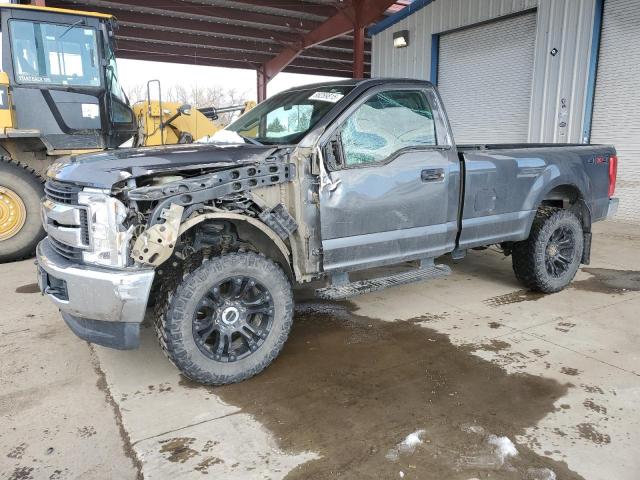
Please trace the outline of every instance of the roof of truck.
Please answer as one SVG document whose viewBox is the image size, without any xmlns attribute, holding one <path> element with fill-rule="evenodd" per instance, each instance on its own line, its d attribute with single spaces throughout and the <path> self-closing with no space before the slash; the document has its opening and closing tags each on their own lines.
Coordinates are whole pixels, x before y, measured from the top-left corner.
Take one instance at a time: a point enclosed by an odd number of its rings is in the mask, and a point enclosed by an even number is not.
<svg viewBox="0 0 640 480">
<path fill-rule="evenodd" d="M 5 8 L 40 11 L 48 13 L 68 14 L 73 15 L 110 19 L 114 17 L 109 14 L 100 13 L 96 12 L 91 12 L 60 8 L 41 6 L 28 5 L 14 4 L 1 4 L 0 8 Z"/>
<path fill-rule="evenodd" d="M 401 83 L 414 84 L 419 83 L 428 85 L 432 83 L 430 81 L 412 78 L 380 77 L 376 78 L 362 79 L 348 79 L 324 82 L 315 83 L 296 86 L 287 90 L 296 90 L 329 87 L 334 86 L 357 86 L 378 85 L 388 83 Z"/>
</svg>

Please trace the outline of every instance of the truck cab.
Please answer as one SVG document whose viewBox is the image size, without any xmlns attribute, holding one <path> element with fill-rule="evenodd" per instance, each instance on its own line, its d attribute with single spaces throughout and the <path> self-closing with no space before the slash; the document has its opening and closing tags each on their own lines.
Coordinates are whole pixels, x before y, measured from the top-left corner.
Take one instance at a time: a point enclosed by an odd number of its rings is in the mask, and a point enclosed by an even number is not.
<svg viewBox="0 0 640 480">
<path fill-rule="evenodd" d="M 37 144 L 49 155 L 61 155 L 84 150 L 98 150 L 117 147 L 132 136 L 136 132 L 134 115 L 119 82 L 114 50 L 114 36 L 115 20 L 109 15 L 87 12 L 75 12 L 71 10 L 23 5 L 4 5 L 0 7 L 2 36 L 2 69 L 4 73 L 0 79 L 0 88 L 6 95 L 6 108 L 11 108 L 11 115 L 5 117 L 0 136 L 20 142 L 27 141 Z"/>
</svg>

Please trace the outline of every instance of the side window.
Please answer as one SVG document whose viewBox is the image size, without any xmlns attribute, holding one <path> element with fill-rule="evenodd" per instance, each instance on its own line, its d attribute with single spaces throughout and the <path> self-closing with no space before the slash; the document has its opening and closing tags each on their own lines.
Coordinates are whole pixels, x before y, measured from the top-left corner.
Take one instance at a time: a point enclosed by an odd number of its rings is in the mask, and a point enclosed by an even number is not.
<svg viewBox="0 0 640 480">
<path fill-rule="evenodd" d="M 433 113 L 424 93 L 419 90 L 398 90 L 378 93 L 357 109 L 345 123 L 341 130 L 341 136 L 345 163 L 347 167 L 380 162 L 403 148 L 436 145 L 436 134 Z"/>
</svg>

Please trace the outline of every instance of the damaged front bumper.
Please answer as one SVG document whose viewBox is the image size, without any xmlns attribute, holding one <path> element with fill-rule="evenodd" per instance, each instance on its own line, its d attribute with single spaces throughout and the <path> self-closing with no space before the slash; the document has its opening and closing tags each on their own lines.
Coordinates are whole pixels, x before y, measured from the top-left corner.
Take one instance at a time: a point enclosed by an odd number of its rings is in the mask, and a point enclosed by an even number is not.
<svg viewBox="0 0 640 480">
<path fill-rule="evenodd" d="M 75 264 L 56 253 L 46 238 L 37 246 L 38 282 L 41 292 L 45 295 L 60 309 L 63 319 L 75 334 L 81 338 L 90 342 L 117 349 L 131 349 L 139 347 L 139 329 L 144 317 L 154 275 L 154 269 L 118 270 Z"/>
</svg>

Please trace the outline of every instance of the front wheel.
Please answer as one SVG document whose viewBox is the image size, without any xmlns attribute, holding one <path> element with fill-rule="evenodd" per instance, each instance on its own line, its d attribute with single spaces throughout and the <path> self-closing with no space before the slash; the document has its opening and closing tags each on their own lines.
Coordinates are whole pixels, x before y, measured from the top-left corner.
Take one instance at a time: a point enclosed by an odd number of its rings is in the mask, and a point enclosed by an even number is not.
<svg viewBox="0 0 640 480">
<path fill-rule="evenodd" d="M 161 344 L 169 358 L 185 376 L 202 383 L 217 385 L 235 383 L 256 375 L 272 362 L 282 349 L 290 331 L 293 315 L 293 296 L 290 283 L 283 271 L 272 261 L 258 254 L 250 252 L 229 254 L 206 261 L 183 280 L 169 300 L 168 308 L 156 324 Z"/>
<path fill-rule="evenodd" d="M 33 171 L 15 163 L 0 159 L 0 263 L 23 259 L 33 254 L 37 244 L 45 235 L 40 216 L 40 204 L 43 194 L 43 184 Z"/>
<path fill-rule="evenodd" d="M 581 262 L 584 244 L 583 230 L 580 220 L 570 211 L 557 208 L 541 208 L 536 215 L 528 239 L 514 244 L 512 254 L 512 264 L 516 277 L 529 289 L 546 293 L 558 292 L 567 286 L 574 278 Z"/>
</svg>

